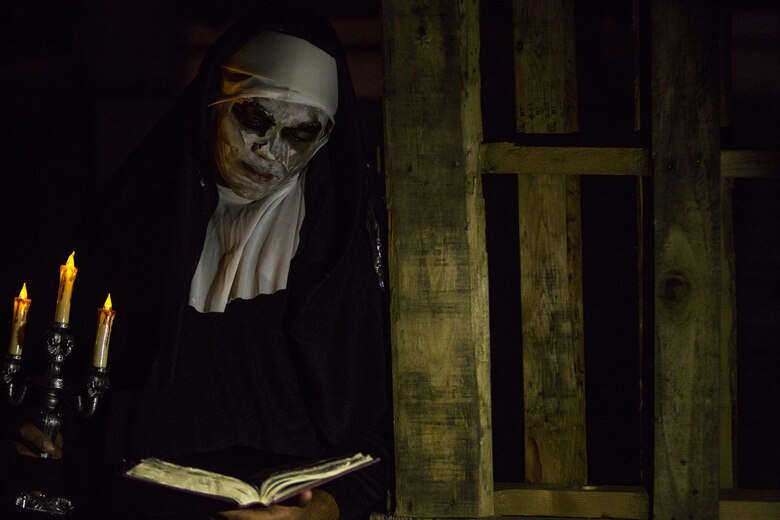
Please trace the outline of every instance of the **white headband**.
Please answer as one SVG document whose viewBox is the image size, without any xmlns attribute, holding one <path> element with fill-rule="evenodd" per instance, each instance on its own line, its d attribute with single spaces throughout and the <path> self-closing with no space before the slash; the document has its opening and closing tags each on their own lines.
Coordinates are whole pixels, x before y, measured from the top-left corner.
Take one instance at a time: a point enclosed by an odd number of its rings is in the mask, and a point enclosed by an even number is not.
<svg viewBox="0 0 780 520">
<path fill-rule="evenodd" d="M 319 48 L 300 38 L 276 32 L 264 32 L 259 34 L 228 59 L 224 66 L 225 70 L 239 73 L 233 77 L 229 74 L 223 74 L 221 97 L 212 104 L 224 102 L 243 97 L 267 97 L 316 107 L 324 111 L 332 122 L 338 107 L 338 89 L 337 68 L 335 59 Z"/>
</svg>

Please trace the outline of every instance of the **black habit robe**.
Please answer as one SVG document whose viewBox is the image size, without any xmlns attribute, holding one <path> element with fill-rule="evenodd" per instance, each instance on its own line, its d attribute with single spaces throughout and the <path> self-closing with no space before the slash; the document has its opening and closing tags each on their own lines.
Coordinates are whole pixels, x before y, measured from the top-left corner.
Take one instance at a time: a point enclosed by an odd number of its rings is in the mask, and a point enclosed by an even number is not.
<svg viewBox="0 0 780 520">
<path fill-rule="evenodd" d="M 151 456 L 183 461 L 251 479 L 268 454 L 307 458 L 363 451 L 384 458 L 382 463 L 329 484 L 324 488 L 335 497 L 344 519 L 365 514 L 374 503 L 385 500 L 391 462 L 386 450 L 386 362 L 382 317 L 382 296 L 374 263 L 377 243 L 371 224 L 370 179 L 362 157 L 355 99 L 342 48 L 328 22 L 276 4 L 242 18 L 221 36 L 206 56 L 197 77 L 133 155 L 95 195 L 83 221 L 81 238 L 76 248 L 79 271 L 78 296 L 74 298 L 73 322 L 86 325 L 80 337 L 93 338 L 95 306 L 110 291 L 117 312 L 109 354 L 111 389 L 108 403 L 98 420 L 84 421 L 81 448 L 70 447 L 80 461 L 95 453 L 101 465 Z M 310 163 L 305 179 L 305 212 L 299 247 L 290 267 L 287 289 L 229 303 L 224 313 L 200 314 L 187 305 L 190 283 L 202 249 L 207 223 L 217 203 L 216 174 L 212 153 L 214 127 L 207 104 L 218 97 L 223 62 L 253 36 L 267 29 L 304 38 L 336 58 L 338 68 L 339 103 L 331 138 Z"/>
</svg>

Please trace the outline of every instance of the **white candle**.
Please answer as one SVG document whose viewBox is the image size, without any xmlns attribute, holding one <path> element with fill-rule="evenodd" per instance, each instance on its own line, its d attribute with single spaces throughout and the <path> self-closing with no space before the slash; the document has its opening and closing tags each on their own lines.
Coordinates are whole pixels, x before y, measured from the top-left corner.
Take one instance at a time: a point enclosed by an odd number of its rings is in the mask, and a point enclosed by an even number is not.
<svg viewBox="0 0 780 520">
<path fill-rule="evenodd" d="M 55 322 L 65 324 L 69 323 L 70 310 L 73 287 L 78 269 L 74 266 L 74 258 L 75 252 L 72 252 L 68 258 L 65 265 L 60 265 L 60 278 L 56 309 L 55 310 Z"/>
<path fill-rule="evenodd" d="M 93 353 L 93 361 L 92 363 L 95 368 L 105 368 L 107 364 L 107 359 L 110 336 L 116 311 L 112 310 L 112 305 L 110 293 L 105 302 L 103 307 L 98 309 L 98 323 Z"/>
<path fill-rule="evenodd" d="M 14 309 L 10 341 L 9 346 L 8 353 L 15 356 L 21 356 L 26 326 L 27 314 L 32 300 L 27 298 L 26 284 L 24 284 L 18 296 L 14 298 Z"/>
</svg>

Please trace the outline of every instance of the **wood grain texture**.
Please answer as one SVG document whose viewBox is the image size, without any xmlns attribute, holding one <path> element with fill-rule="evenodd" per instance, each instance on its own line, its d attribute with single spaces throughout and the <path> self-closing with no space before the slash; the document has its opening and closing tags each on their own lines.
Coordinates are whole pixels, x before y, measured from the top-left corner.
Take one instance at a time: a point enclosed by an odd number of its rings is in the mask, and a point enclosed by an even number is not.
<svg viewBox="0 0 780 520">
<path fill-rule="evenodd" d="M 526 480 L 531 483 L 584 484 L 587 476 L 585 433 L 584 366 L 582 305 L 580 226 L 578 177 L 543 175 L 523 175 L 518 178 L 520 239 L 521 296 L 525 422 L 525 457 Z"/>
<path fill-rule="evenodd" d="M 720 387 L 720 453 L 719 484 L 721 489 L 737 487 L 736 457 L 737 451 L 737 356 L 736 285 L 733 216 L 733 179 L 721 179 L 721 214 L 722 218 L 721 263 L 721 288 Z"/>
<path fill-rule="evenodd" d="M 647 492 L 642 487 L 614 486 L 549 486 L 496 483 L 496 515 L 509 516 L 524 516 L 590 518 L 614 518 L 644 520 L 649 517 Z"/>
<path fill-rule="evenodd" d="M 780 153 L 776 152 L 760 151 L 726 150 L 721 151 L 721 176 L 728 178 L 736 177 L 749 178 L 780 178 Z"/>
<path fill-rule="evenodd" d="M 480 151 L 480 169 L 484 173 L 542 174 L 561 175 L 622 175 L 649 176 L 652 172 L 650 153 L 647 149 L 633 148 L 565 147 L 520 146 L 509 143 L 488 143 L 482 145 Z"/>
<path fill-rule="evenodd" d="M 653 112 L 655 286 L 655 394 L 653 502 L 655 519 L 712 519 L 718 516 L 720 337 L 721 232 L 719 154 L 719 96 L 717 11 L 710 3 L 676 0 L 654 0 L 651 6 L 652 16 L 651 77 Z"/>
<path fill-rule="evenodd" d="M 733 489 L 731 490 L 722 490 L 720 494 L 719 509 L 719 520 L 775 520 L 780 518 L 780 490 L 745 490 Z"/>
<path fill-rule="evenodd" d="M 639 148 L 565 147 L 520 146 L 510 143 L 484 143 L 480 148 L 480 170 L 484 173 L 524 174 L 539 173 L 565 175 L 607 175 L 652 176 L 652 164 L 650 150 Z M 725 178 L 780 178 L 780 153 L 764 151 L 734 150 L 722 150 L 720 154 L 720 177 Z"/>
<path fill-rule="evenodd" d="M 393 354 L 397 512 L 400 516 L 477 517 L 492 514 L 493 500 L 487 277 L 484 207 L 478 161 L 481 127 L 479 99 L 479 66 L 478 1 L 472 0 L 453 2 L 390 0 L 383 2 L 385 86 L 386 173 L 390 230 L 391 327 Z"/>
<path fill-rule="evenodd" d="M 578 131 L 578 120 L 576 72 L 575 23 L 575 2 L 571 0 L 513 0 L 515 76 L 516 129 L 520 133 L 566 133 Z"/>
</svg>

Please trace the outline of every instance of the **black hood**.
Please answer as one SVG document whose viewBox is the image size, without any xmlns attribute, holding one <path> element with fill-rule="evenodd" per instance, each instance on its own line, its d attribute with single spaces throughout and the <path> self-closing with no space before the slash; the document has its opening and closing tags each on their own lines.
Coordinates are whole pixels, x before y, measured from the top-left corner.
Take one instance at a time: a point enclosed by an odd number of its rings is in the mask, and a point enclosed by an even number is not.
<svg viewBox="0 0 780 520">
<path fill-rule="evenodd" d="M 219 94 L 223 62 L 257 34 L 271 30 L 303 38 L 335 57 L 338 74 L 338 108 L 329 140 L 310 161 L 305 180 L 306 215 L 301 232 L 299 251 L 291 266 L 300 274 L 288 284 L 292 305 L 303 310 L 305 303 L 346 257 L 356 236 L 365 235 L 369 200 L 369 174 L 361 156 L 360 128 L 356 102 L 342 46 L 328 21 L 290 3 L 255 9 L 239 17 L 216 41 L 205 56 L 196 77 L 131 156 L 93 197 L 83 219 L 77 257 L 80 261 L 79 301 L 91 302 L 80 321 L 92 323 L 93 303 L 110 291 L 119 312 L 122 300 L 157 302 L 116 320 L 112 349 L 122 350 L 121 337 L 130 337 L 137 328 L 158 331 L 152 343 L 127 347 L 148 351 L 132 359 L 160 359 L 161 350 L 175 349 L 176 324 L 186 303 L 192 277 L 198 262 L 208 221 L 217 203 L 212 141 L 213 127 L 208 106 Z M 143 366 L 115 367 L 132 373 Z M 161 368 L 160 378 L 165 379 L 166 368 Z M 288 316 L 292 324 L 299 316 Z"/>
</svg>

